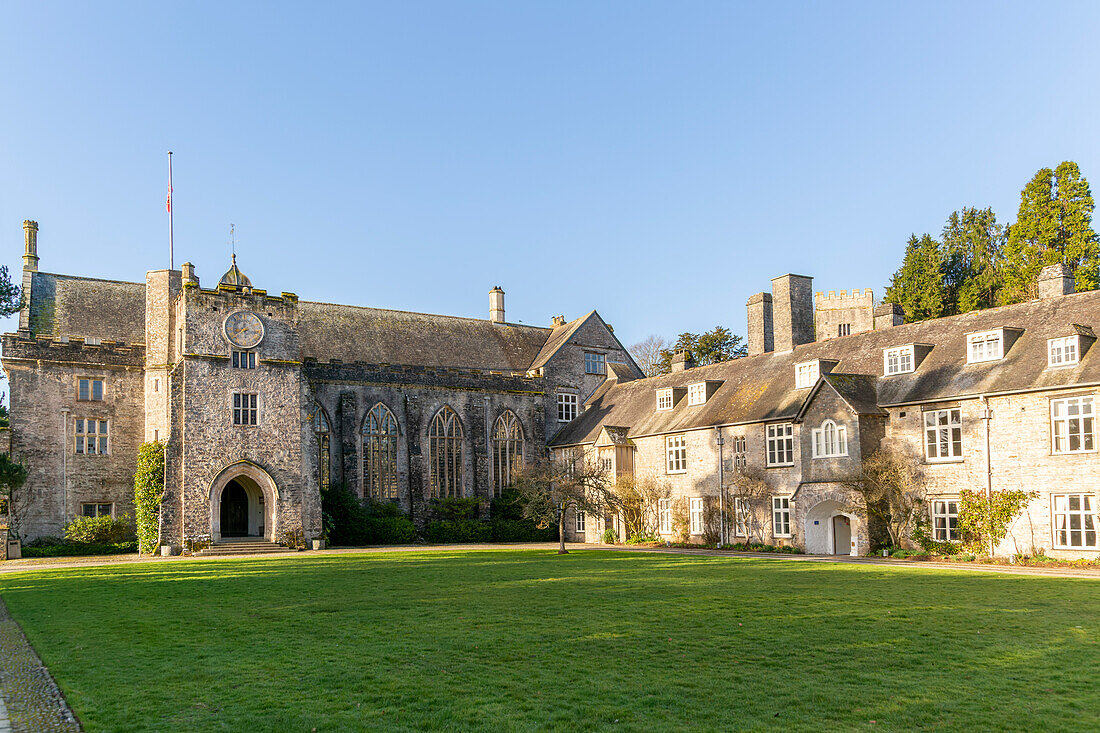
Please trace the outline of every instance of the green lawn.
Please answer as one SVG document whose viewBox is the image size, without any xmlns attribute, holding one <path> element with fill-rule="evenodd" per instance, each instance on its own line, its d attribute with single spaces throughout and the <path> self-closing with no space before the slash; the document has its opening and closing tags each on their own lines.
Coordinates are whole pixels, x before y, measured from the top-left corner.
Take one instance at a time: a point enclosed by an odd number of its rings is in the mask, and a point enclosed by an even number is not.
<svg viewBox="0 0 1100 733">
<path fill-rule="evenodd" d="M 899 729 L 1095 730 L 1100 712 L 1100 581 L 802 562 L 585 551 L 559 557 L 544 551 L 487 550 L 315 556 L 288 559 L 179 562 L 46 571 L 0 576 L 0 593 L 89 731 L 448 729 L 666 730 Z"/>
</svg>

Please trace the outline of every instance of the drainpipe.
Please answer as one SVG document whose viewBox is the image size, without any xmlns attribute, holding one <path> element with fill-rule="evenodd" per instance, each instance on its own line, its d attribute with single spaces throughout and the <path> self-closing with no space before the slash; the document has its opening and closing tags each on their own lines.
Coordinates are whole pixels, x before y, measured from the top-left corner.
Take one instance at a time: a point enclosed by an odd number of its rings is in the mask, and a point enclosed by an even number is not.
<svg viewBox="0 0 1100 733">
<path fill-rule="evenodd" d="M 68 512 L 67 468 L 68 441 L 67 432 L 67 426 L 69 422 L 70 410 L 66 408 L 61 409 L 62 423 L 62 441 L 63 473 L 62 478 L 63 490 L 62 526 L 67 522 Z"/>
<path fill-rule="evenodd" d="M 990 424 L 992 415 L 987 396 L 982 394 L 979 398 L 983 406 L 981 417 L 984 427 L 986 476 L 986 504 L 988 528 L 990 535 L 990 557 L 995 551 L 992 535 L 991 496 L 992 490 L 992 472 Z"/>
<path fill-rule="evenodd" d="M 720 544 L 726 544 L 727 536 L 725 521 L 724 504 L 725 495 L 724 476 L 724 466 L 723 451 L 724 441 L 721 426 L 715 426 L 716 440 L 716 444 L 718 448 L 718 475 L 720 507 Z"/>
</svg>

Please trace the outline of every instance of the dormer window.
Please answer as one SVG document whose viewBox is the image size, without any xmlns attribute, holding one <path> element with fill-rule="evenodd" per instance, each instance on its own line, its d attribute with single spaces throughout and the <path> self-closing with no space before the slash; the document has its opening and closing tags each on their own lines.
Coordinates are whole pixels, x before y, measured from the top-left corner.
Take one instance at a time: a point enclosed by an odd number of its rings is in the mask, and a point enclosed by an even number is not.
<svg viewBox="0 0 1100 733">
<path fill-rule="evenodd" d="M 1078 363 L 1080 357 L 1079 340 L 1080 336 L 1075 335 L 1065 337 L 1050 339 L 1048 341 L 1048 366 L 1059 366 L 1070 365 Z"/>
<path fill-rule="evenodd" d="M 673 391 L 670 387 L 666 389 L 661 389 L 656 391 L 657 403 L 657 411 L 668 411 L 673 409 Z"/>
<path fill-rule="evenodd" d="M 796 373 L 796 388 L 798 389 L 814 387 L 820 375 L 819 362 L 815 361 L 806 362 L 795 365 Z"/>
<path fill-rule="evenodd" d="M 967 339 L 968 349 L 968 363 L 977 363 L 998 360 L 1003 357 L 1004 349 L 1003 330 L 995 330 L 993 331 L 981 332 L 968 335 Z"/>
<path fill-rule="evenodd" d="M 893 375 L 914 372 L 914 345 L 909 345 L 884 349 L 884 374 L 888 376 Z"/>
<path fill-rule="evenodd" d="M 707 386 L 705 382 L 688 385 L 688 405 L 700 405 L 705 403 L 707 398 Z"/>
</svg>

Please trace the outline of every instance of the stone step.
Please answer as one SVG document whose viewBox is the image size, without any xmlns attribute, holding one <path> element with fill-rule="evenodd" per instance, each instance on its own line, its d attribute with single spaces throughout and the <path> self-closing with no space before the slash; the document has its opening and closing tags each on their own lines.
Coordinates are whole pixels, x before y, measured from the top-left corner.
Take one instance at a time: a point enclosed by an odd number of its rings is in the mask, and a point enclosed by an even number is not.
<svg viewBox="0 0 1100 733">
<path fill-rule="evenodd" d="M 257 540 L 236 540 L 219 542 L 196 553 L 196 556 L 265 554 L 287 552 L 288 548 L 269 541 Z"/>
</svg>

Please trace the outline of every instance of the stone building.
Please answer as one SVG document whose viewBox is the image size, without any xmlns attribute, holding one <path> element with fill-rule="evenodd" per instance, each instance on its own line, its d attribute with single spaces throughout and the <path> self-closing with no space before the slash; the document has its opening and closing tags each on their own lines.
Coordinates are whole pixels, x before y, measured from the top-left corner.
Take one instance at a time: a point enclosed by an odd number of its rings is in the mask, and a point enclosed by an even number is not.
<svg viewBox="0 0 1100 733">
<path fill-rule="evenodd" d="M 817 324 L 829 332 L 815 334 L 811 278 L 790 274 L 772 280 L 773 291 L 748 299 L 749 357 L 697 368 L 681 355 L 670 374 L 644 379 L 613 375 L 586 401 L 583 413 L 550 441 L 561 460 L 605 455 L 612 472 L 663 481 L 672 494 L 658 506 L 660 533 L 670 537 L 677 504 L 687 513 L 692 540 L 702 541 L 709 506 L 734 501 L 738 516 L 726 537 L 731 542 L 751 537 L 772 544 L 795 544 L 812 553 L 866 554 L 873 530 L 844 481 L 857 474 L 862 458 L 887 445 L 899 448 L 919 464 L 929 483 L 928 523 L 935 540 L 956 540 L 960 490 L 1025 489 L 1039 492 L 1013 524 L 998 553 L 1032 553 L 1042 549 L 1051 555 L 1070 558 L 1098 556 L 1096 407 L 1100 368 L 1094 329 L 1100 321 L 1100 291 L 1075 293 L 1068 269 L 1058 264 L 1041 271 L 1037 300 L 906 325 L 894 304 L 874 306 L 869 291 L 843 299 L 818 298 Z M 760 476 L 769 489 L 761 508 L 734 496 L 735 474 Z M 580 516 L 568 521 L 573 539 L 594 541 L 605 527 L 604 518 Z M 839 323 L 851 323 L 850 336 L 833 333 Z M 822 302 L 845 303 L 823 315 Z"/>
<path fill-rule="evenodd" d="M 214 287 L 203 288 L 193 266 L 146 272 L 145 282 L 121 282 L 39 271 L 36 222 L 25 221 L 23 281 L 26 297 L 17 332 L 2 335 L 3 366 L 11 387 L 11 453 L 29 467 L 21 508 L 23 538 L 58 535 L 74 516 L 132 513 L 133 477 L 139 445 L 149 440 L 166 442 L 166 493 L 162 508 L 161 544 L 188 547 L 242 535 L 282 542 L 290 534 L 312 539 L 321 533 L 320 486 L 340 481 L 363 497 L 395 502 L 421 522 L 432 497 L 493 496 L 509 484 L 515 467 L 534 459 L 611 372 L 621 377 L 642 376 L 628 353 L 596 311 L 568 322 L 559 315 L 548 328 L 507 323 L 502 289 L 490 290 L 490 319 L 482 320 L 302 301 L 290 291 L 275 294 L 254 286 L 234 262 Z"/>
</svg>

